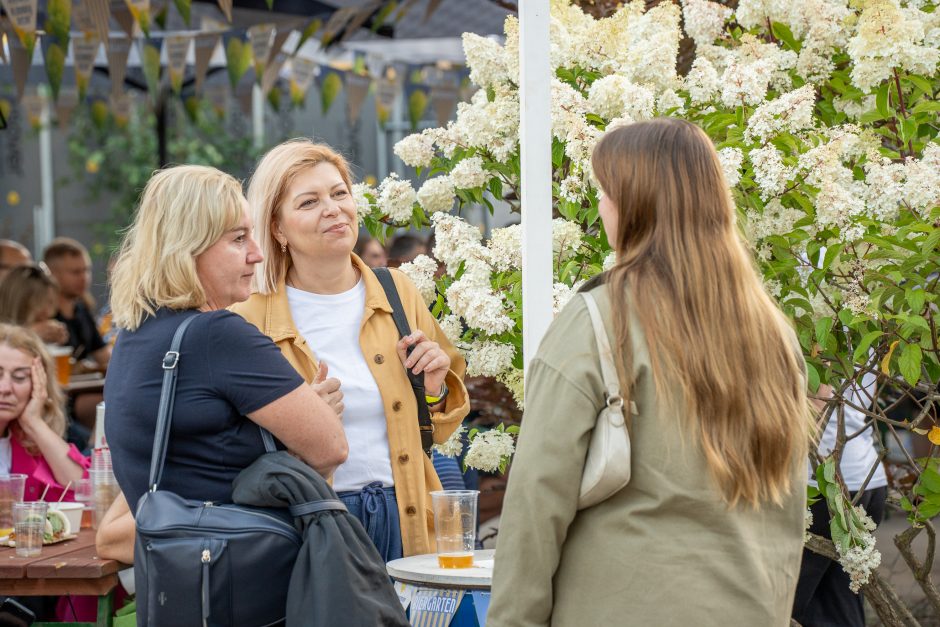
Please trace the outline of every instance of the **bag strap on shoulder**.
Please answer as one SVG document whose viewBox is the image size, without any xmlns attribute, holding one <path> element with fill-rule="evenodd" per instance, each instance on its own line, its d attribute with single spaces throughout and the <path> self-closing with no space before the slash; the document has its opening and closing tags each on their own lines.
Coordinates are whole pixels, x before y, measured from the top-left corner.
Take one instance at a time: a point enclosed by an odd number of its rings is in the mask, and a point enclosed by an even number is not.
<svg viewBox="0 0 940 627">
<path fill-rule="evenodd" d="M 599 353 L 602 378 L 606 389 L 606 403 L 609 408 L 623 410 L 624 401 L 620 389 L 620 384 L 613 358 L 613 355 L 606 329 L 596 301 L 589 292 L 581 292 L 580 294 L 584 300 L 589 313 Z M 631 408 L 636 406 L 631 400 Z"/>
<path fill-rule="evenodd" d="M 172 339 L 170 349 L 164 356 L 162 366 L 164 374 L 158 410 L 148 484 L 150 491 L 156 491 L 162 476 L 168 445 L 173 412 L 181 343 L 188 327 L 197 318 L 197 313 L 186 318 L 177 328 Z M 276 450 L 273 437 L 267 430 L 259 426 L 266 451 L 271 453 Z"/>
<path fill-rule="evenodd" d="M 422 447 L 426 455 L 430 456 L 433 443 L 433 435 L 434 427 L 430 417 L 430 412 L 425 397 L 424 373 L 416 375 L 410 370 L 406 369 L 407 374 L 417 401 L 418 423 L 421 437 Z M 383 288 L 393 311 L 392 316 L 401 338 L 411 334 L 411 330 L 405 314 L 398 291 L 390 272 L 387 268 L 374 268 L 373 271 Z"/>
</svg>

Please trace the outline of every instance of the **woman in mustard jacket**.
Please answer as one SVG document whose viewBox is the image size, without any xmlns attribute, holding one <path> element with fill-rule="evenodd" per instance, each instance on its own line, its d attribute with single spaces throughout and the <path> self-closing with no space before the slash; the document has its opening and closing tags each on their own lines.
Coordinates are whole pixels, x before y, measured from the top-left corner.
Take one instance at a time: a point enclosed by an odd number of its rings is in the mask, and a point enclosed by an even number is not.
<svg viewBox="0 0 940 627">
<path fill-rule="evenodd" d="M 286 142 L 270 150 L 259 163 L 249 183 L 248 198 L 264 259 L 256 273 L 257 294 L 231 308 L 273 339 L 296 370 L 341 412 L 349 446 L 348 460 L 333 474 L 333 486 L 352 513 L 360 519 L 385 560 L 434 551 L 430 533 L 434 526 L 427 492 L 442 489 L 430 459 L 423 453 L 417 417 L 417 402 L 405 369 L 424 374 L 436 443 L 442 442 L 459 427 L 470 408 L 463 381 L 465 362 L 431 316 L 415 285 L 402 273 L 391 270 L 412 334 L 400 340 L 388 299 L 374 273 L 352 252 L 358 237 L 358 219 L 347 162 L 329 147 L 301 139 Z"/>
</svg>

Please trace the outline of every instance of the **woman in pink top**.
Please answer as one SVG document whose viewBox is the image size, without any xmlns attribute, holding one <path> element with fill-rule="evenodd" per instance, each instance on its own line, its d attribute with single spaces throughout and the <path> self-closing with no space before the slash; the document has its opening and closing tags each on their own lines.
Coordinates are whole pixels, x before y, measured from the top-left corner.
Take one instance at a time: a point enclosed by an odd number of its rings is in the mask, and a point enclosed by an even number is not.
<svg viewBox="0 0 940 627">
<path fill-rule="evenodd" d="M 38 337 L 27 328 L 0 323 L 0 474 L 21 473 L 27 475 L 24 501 L 38 500 L 48 486 L 45 501 L 58 501 L 65 486 L 86 477 L 90 460 L 82 455 L 75 446 L 67 443 L 63 438 L 66 426 L 61 392 L 52 373 L 52 361 Z M 74 492 L 70 489 L 63 500 L 74 500 Z"/>
</svg>

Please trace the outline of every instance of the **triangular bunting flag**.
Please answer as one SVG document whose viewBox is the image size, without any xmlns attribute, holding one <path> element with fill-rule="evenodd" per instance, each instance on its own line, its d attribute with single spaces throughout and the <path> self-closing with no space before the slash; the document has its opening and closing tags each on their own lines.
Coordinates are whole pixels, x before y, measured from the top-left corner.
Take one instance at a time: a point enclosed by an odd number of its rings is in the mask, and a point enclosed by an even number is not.
<svg viewBox="0 0 940 627">
<path fill-rule="evenodd" d="M 438 126 L 444 127 L 452 117 L 457 100 L 458 91 L 456 86 L 452 84 L 442 84 L 432 87 L 430 95 L 431 105 L 435 113 L 436 120 Z"/>
<path fill-rule="evenodd" d="M 323 66 L 318 77 L 318 82 L 320 87 L 321 103 L 321 111 L 325 115 L 343 88 L 342 73 L 336 69 Z"/>
<path fill-rule="evenodd" d="M 218 0 L 219 7 L 225 16 L 228 22 L 231 23 L 232 21 L 232 14 L 233 0 Z"/>
<path fill-rule="evenodd" d="M 155 37 L 156 38 L 142 39 L 138 39 L 141 62 L 143 71 L 151 99 L 151 102 L 155 104 L 159 96 L 161 73 L 160 51 L 163 42 L 163 38 Z"/>
<path fill-rule="evenodd" d="M 236 31 L 228 31 L 223 34 L 224 47 L 229 78 L 232 89 L 235 90 L 240 80 L 247 71 L 251 64 L 252 56 L 251 46 L 246 42 L 246 33 L 243 29 Z"/>
<path fill-rule="evenodd" d="M 219 36 L 217 33 L 207 33 L 194 36 L 195 62 L 194 70 L 195 74 L 195 89 L 196 93 L 201 93 L 203 85 L 210 62 L 218 44 Z"/>
<path fill-rule="evenodd" d="M 56 106 L 56 117 L 59 128 L 67 128 L 71 115 L 78 103 L 78 97 L 77 90 L 73 88 L 66 88 L 61 90 Z"/>
<path fill-rule="evenodd" d="M 188 35 L 173 35 L 166 38 L 164 44 L 167 55 L 167 65 L 169 74 L 169 78 L 172 89 L 177 95 L 181 92 L 183 80 L 185 72 L 186 64 L 192 37 Z"/>
<path fill-rule="evenodd" d="M 263 94 L 267 95 L 277 82 L 281 69 L 289 57 L 286 53 L 278 53 L 268 65 L 262 78 L 261 86 Z"/>
<path fill-rule="evenodd" d="M 129 53 L 132 41 L 130 38 L 122 37 L 115 37 L 110 39 L 110 45 L 107 50 L 108 66 L 111 81 L 112 93 L 123 93 L 124 89 L 124 83 Z"/>
<path fill-rule="evenodd" d="M 121 91 L 122 92 L 112 93 L 110 97 L 110 106 L 111 112 L 115 119 L 116 124 L 120 127 L 126 126 L 130 118 L 132 102 L 130 96 L 127 92 Z"/>
<path fill-rule="evenodd" d="M 375 102 L 377 117 L 380 124 L 383 128 L 389 119 L 398 93 L 398 85 L 396 80 L 382 77 L 376 81 L 376 93 Z"/>
<path fill-rule="evenodd" d="M 346 95 L 347 113 L 350 124 L 355 124 L 358 119 L 362 105 L 368 94 L 372 82 L 370 77 L 352 73 L 348 73 L 346 77 Z"/>
<path fill-rule="evenodd" d="M 271 50 L 275 27 L 273 24 L 258 24 L 248 28 L 248 37 L 251 44 L 252 55 L 254 62 L 254 66 L 257 83 L 261 85 L 265 67 Z"/>
<path fill-rule="evenodd" d="M 316 63 L 304 57 L 294 57 L 291 61 L 290 96 L 292 101 L 295 106 L 300 106 L 304 103 L 306 94 L 313 81 L 317 68 Z"/>
<path fill-rule="evenodd" d="M 150 0 L 125 0 L 126 5 L 134 19 L 135 22 L 139 25 L 145 36 L 149 37 L 150 33 L 151 20 Z"/>
<path fill-rule="evenodd" d="M 33 129 L 39 129 L 42 125 L 42 117 L 44 106 L 44 99 L 37 91 L 35 87 L 31 87 L 22 97 L 20 103 L 26 115 L 29 125 Z"/>
<path fill-rule="evenodd" d="M 72 48 L 76 81 L 78 89 L 79 99 L 83 100 L 87 92 L 90 78 L 98 52 L 100 42 L 95 34 L 84 34 L 72 38 Z"/>
<path fill-rule="evenodd" d="M 110 29 L 109 23 L 110 17 L 110 4 L 109 0 L 82 0 L 87 7 L 99 39 L 99 40 L 104 41 L 106 46 L 108 45 Z"/>
<path fill-rule="evenodd" d="M 217 115 L 224 116 L 230 91 L 227 86 L 218 84 L 206 87 L 205 92 L 206 99 L 210 103 Z"/>
<path fill-rule="evenodd" d="M 0 3 L 6 12 L 9 24 L 26 51 L 31 62 L 36 41 L 37 11 L 37 0 L 0 0 Z"/>
</svg>

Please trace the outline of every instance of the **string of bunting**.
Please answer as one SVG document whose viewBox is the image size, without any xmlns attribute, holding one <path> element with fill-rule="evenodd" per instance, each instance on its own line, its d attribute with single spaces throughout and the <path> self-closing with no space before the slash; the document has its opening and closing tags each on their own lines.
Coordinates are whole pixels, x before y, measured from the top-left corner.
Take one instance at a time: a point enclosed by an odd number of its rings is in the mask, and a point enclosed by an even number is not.
<svg viewBox="0 0 940 627">
<path fill-rule="evenodd" d="M 155 103 L 165 83 L 176 95 L 181 95 L 188 66 L 192 68 L 194 97 L 207 99 L 216 111 L 224 113 L 227 97 L 232 96 L 250 111 L 252 82 L 258 84 L 274 108 L 280 107 L 281 90 L 278 78 L 287 75 L 286 92 L 293 107 L 305 106 L 307 92 L 316 81 L 319 89 L 321 110 L 325 115 L 340 94 L 344 92 L 348 121 L 355 123 L 370 92 L 374 95 L 377 117 L 383 126 L 389 120 L 394 102 L 403 89 L 411 126 L 416 127 L 430 106 L 439 125 L 447 124 L 461 95 L 460 84 L 466 82 L 466 70 L 447 71 L 410 66 L 403 69 L 388 68 L 376 79 L 366 70 L 363 53 L 356 53 L 353 67 L 331 67 L 298 55 L 304 43 L 319 32 L 322 40 L 338 36 L 333 31 L 341 21 L 336 16 L 324 25 L 321 19 L 298 19 L 238 28 L 205 17 L 200 30 L 164 31 L 170 0 L 47 0 L 43 11 L 38 9 L 38 0 L 0 0 L 5 15 L 0 16 L 0 32 L 6 33 L 7 49 L 0 45 L 0 63 L 9 65 L 14 77 L 15 95 L 34 122 L 39 95 L 26 84 L 38 39 L 58 123 L 67 123 L 72 108 L 86 101 L 100 114 L 103 106 L 118 120 L 127 120 L 133 100 L 124 88 L 131 49 L 135 47 L 151 104 Z M 107 96 L 89 93 L 91 77 L 103 46 L 112 90 Z M 226 94 L 222 85 L 205 85 L 209 68 L 220 43 L 223 49 L 230 90 Z M 188 27 L 191 20 L 191 0 L 173 0 L 172 4 Z M 230 24 L 232 17 L 232 0 L 218 0 L 219 8 Z M 108 24 L 112 16 L 125 35 L 113 35 Z M 292 51 L 284 48 L 293 31 L 299 35 Z M 74 88 L 66 80 L 74 76 Z"/>
</svg>

